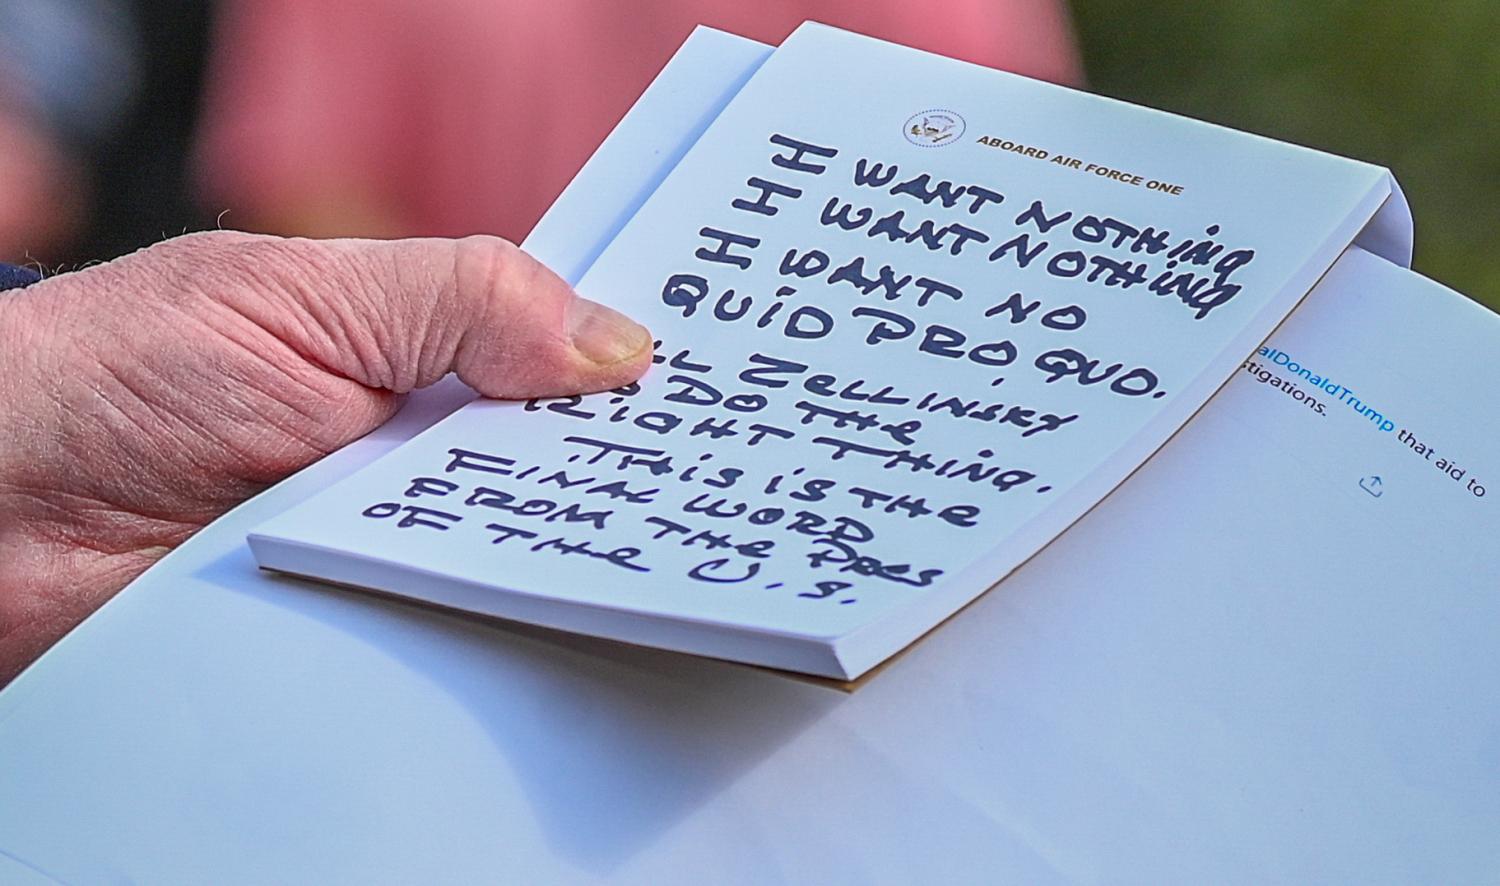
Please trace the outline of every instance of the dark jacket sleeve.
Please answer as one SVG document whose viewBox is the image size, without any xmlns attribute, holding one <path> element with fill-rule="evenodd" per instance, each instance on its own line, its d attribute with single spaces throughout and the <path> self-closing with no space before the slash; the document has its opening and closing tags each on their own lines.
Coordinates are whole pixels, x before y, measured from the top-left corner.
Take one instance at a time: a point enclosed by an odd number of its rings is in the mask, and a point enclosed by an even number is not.
<svg viewBox="0 0 1500 886">
<path fill-rule="evenodd" d="M 33 269 L 21 267 L 0 263 L 0 291 L 28 286 L 41 280 L 41 275 Z"/>
</svg>

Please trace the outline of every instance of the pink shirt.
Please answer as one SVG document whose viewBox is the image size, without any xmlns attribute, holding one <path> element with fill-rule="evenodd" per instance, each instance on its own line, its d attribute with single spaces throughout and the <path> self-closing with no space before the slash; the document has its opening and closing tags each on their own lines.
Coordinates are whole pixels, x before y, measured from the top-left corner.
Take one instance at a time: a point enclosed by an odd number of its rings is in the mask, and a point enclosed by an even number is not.
<svg viewBox="0 0 1500 886">
<path fill-rule="evenodd" d="M 704 23 L 775 44 L 808 18 L 991 66 L 1067 83 L 1082 80 L 1065 8 L 1055 0 L 416 0 L 310 3 L 303 0 L 232 0 L 224 5 L 200 148 L 201 183 L 211 208 L 232 210 L 223 223 L 295 234 L 452 235 L 485 232 L 520 240 L 697 23 Z"/>
</svg>

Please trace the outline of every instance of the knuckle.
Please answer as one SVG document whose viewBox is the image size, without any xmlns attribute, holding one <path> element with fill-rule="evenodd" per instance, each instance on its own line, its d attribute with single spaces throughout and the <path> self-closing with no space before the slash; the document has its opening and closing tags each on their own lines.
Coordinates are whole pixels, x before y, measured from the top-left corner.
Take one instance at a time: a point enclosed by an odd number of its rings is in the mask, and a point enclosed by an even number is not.
<svg viewBox="0 0 1500 886">
<path fill-rule="evenodd" d="M 295 296 L 303 293 L 312 278 L 311 269 L 328 263 L 326 253 L 316 241 L 284 238 L 231 231 L 207 231 L 176 237 L 153 245 L 127 258 L 127 270 L 143 275 L 142 282 L 151 281 L 158 292 L 176 299 L 208 299 L 219 302 L 236 303 L 246 298 L 285 294 Z"/>
<path fill-rule="evenodd" d="M 174 264 L 187 262 L 200 263 L 235 254 L 259 242 L 270 238 L 233 231 L 204 231 L 171 238 L 149 246 L 129 258 L 143 263 L 159 261 Z"/>
<path fill-rule="evenodd" d="M 511 242 L 499 237 L 479 235 L 461 239 L 455 243 L 453 276 L 459 296 L 466 299 L 477 299 L 483 306 L 506 300 L 508 295 L 527 282 L 527 256 Z"/>
<path fill-rule="evenodd" d="M 155 246 L 164 247 L 201 248 L 275 239 L 271 236 L 233 230 L 215 229 L 188 233 L 161 241 Z"/>
<path fill-rule="evenodd" d="M 176 259 L 192 259 L 199 262 L 230 264 L 253 263 L 267 265 L 295 265 L 312 253 L 319 251 L 319 242 L 300 238 L 288 238 L 231 231 L 205 231 L 161 241 L 145 251 L 155 256 Z"/>
</svg>

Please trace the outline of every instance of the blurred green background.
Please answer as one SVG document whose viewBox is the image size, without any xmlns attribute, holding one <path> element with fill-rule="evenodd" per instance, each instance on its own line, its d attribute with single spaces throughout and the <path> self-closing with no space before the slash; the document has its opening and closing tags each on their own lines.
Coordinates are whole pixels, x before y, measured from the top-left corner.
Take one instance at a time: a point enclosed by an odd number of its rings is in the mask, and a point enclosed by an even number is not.
<svg viewBox="0 0 1500 886">
<path fill-rule="evenodd" d="M 1373 162 L 1392 169 L 1411 203 L 1416 229 L 1415 269 L 1500 310 L 1500 261 L 1495 244 L 1500 230 L 1500 3 L 1495 0 L 1437 0 L 1427 3 L 1332 0 L 1254 0 L 1236 3 L 1184 0 L 1071 0 L 1091 88 L 1097 92 Z"/>
</svg>

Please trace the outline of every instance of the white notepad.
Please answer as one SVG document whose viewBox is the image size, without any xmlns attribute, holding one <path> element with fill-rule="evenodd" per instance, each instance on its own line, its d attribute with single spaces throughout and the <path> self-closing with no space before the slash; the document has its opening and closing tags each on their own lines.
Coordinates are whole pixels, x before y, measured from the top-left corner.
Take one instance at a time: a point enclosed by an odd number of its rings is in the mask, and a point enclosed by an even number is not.
<svg viewBox="0 0 1500 886">
<path fill-rule="evenodd" d="M 842 679 L 853 679 L 913 641 L 1015 568 L 1105 496 L 1196 412 L 1356 238 L 1400 261 L 1410 246 L 1403 202 L 1383 169 L 807 24 L 757 66 L 697 138 L 698 120 L 680 121 L 687 147 L 660 172 L 623 168 L 647 196 L 577 277 L 580 292 L 637 316 L 659 336 L 659 361 L 638 387 L 538 404 L 474 402 L 384 458 L 257 530 L 249 539 L 261 566 L 551 627 Z M 693 75 L 671 66 L 647 97 L 654 115 Z M 608 141 L 590 165 L 610 164 Z"/>
</svg>

